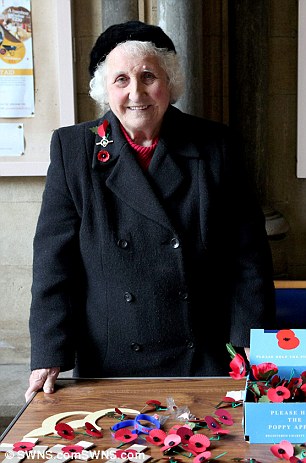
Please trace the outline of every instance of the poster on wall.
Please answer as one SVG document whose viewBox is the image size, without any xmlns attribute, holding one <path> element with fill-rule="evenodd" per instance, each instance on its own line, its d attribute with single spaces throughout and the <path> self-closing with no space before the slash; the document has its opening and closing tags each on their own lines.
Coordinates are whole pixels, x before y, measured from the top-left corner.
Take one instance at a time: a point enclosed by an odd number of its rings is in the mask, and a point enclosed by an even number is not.
<svg viewBox="0 0 306 463">
<path fill-rule="evenodd" d="M 0 118 L 19 118 L 30 117 L 34 115 L 34 86 L 32 40 L 31 0 L 0 0 Z"/>
</svg>

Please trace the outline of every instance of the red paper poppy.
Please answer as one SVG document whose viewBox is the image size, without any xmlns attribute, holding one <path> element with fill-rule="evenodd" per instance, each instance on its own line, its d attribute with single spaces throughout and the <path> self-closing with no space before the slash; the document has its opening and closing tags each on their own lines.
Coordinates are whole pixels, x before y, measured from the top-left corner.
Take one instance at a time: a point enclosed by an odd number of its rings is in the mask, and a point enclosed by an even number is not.
<svg viewBox="0 0 306 463">
<path fill-rule="evenodd" d="M 126 443 L 131 442 L 137 439 L 138 437 L 138 435 L 137 434 L 133 434 L 129 429 L 119 429 L 119 430 L 115 432 L 114 437 L 115 439 Z"/>
<path fill-rule="evenodd" d="M 306 458 L 304 459 L 300 459 L 294 456 L 293 456 L 289 458 L 289 462 L 292 463 L 301 463 L 306 462 Z"/>
<path fill-rule="evenodd" d="M 280 377 L 277 375 L 276 375 L 272 377 L 270 383 L 270 384 L 272 387 L 276 387 L 280 382 Z"/>
<path fill-rule="evenodd" d="M 58 435 L 63 438 L 69 440 L 73 440 L 75 436 L 74 430 L 68 424 L 64 423 L 58 423 L 57 425 L 56 423 L 55 430 L 56 430 Z"/>
<path fill-rule="evenodd" d="M 181 443 L 181 437 L 176 434 L 171 434 L 167 435 L 164 441 L 164 445 L 161 449 L 162 451 L 167 450 L 170 448 L 175 447 Z"/>
<path fill-rule="evenodd" d="M 31 442 L 21 441 L 22 442 L 17 442 L 13 444 L 13 452 L 23 451 L 25 452 L 30 451 L 34 448 L 35 444 Z"/>
<path fill-rule="evenodd" d="M 86 432 L 87 434 L 97 438 L 102 438 L 103 436 L 102 432 L 99 430 L 94 426 L 91 423 L 87 422 L 85 424 Z"/>
<path fill-rule="evenodd" d="M 82 453 L 82 452 L 84 449 L 85 448 L 79 445 L 67 445 L 69 446 L 64 446 L 61 451 L 61 453 L 67 453 L 71 455 L 78 454 Z"/>
<path fill-rule="evenodd" d="M 299 388 L 305 393 L 306 393 L 306 383 L 304 384 Z"/>
<path fill-rule="evenodd" d="M 203 463 L 209 460 L 211 456 L 211 452 L 210 451 L 206 451 L 199 454 L 193 459 L 193 463 Z"/>
<path fill-rule="evenodd" d="M 287 388 L 291 391 L 302 386 L 302 378 L 294 377 L 296 378 L 291 378 L 287 386 Z"/>
<path fill-rule="evenodd" d="M 241 400 L 236 401 L 234 398 L 228 396 L 224 396 L 220 402 L 219 402 L 215 408 L 219 409 L 222 405 L 225 407 L 227 406 L 236 407 L 240 405 L 242 405 L 243 401 Z"/>
<path fill-rule="evenodd" d="M 100 150 L 97 155 L 97 159 L 101 162 L 103 163 L 107 162 L 110 158 L 110 155 L 108 151 L 104 150 Z"/>
<path fill-rule="evenodd" d="M 275 364 L 267 362 L 266 363 L 262 363 L 257 365 L 252 365 L 251 367 L 254 378 L 256 380 L 268 381 L 270 379 L 278 372 L 278 368 Z"/>
<path fill-rule="evenodd" d="M 172 426 L 170 430 L 169 429 L 168 434 L 176 434 L 178 429 L 183 425 L 177 424 L 173 426 Z"/>
<path fill-rule="evenodd" d="M 188 444 L 190 439 L 194 434 L 190 427 L 186 426 L 182 426 L 177 430 L 176 434 L 180 436 L 182 444 Z"/>
<path fill-rule="evenodd" d="M 145 404 L 149 405 L 153 405 L 160 406 L 161 404 L 161 402 L 156 400 L 149 400 L 145 402 L 147 403 Z"/>
<path fill-rule="evenodd" d="M 227 430 L 223 429 L 219 423 L 211 416 L 206 416 L 205 419 L 206 422 L 208 427 L 213 433 L 214 434 L 228 434 L 229 432 L 229 430 Z"/>
<path fill-rule="evenodd" d="M 125 450 L 121 449 L 117 449 L 115 453 L 116 458 L 119 458 L 126 459 L 129 457 L 136 457 L 137 455 L 137 450 L 133 449 L 127 449 Z"/>
<path fill-rule="evenodd" d="M 257 382 L 257 386 L 259 390 L 261 396 L 266 395 L 267 393 L 267 392 L 271 386 L 267 383 L 265 383 Z M 274 386 L 277 387 L 277 384 Z"/>
<path fill-rule="evenodd" d="M 210 440 L 203 434 L 194 434 L 194 435 L 190 437 L 187 447 L 188 450 L 194 454 L 196 454 L 204 452 L 210 445 Z"/>
<path fill-rule="evenodd" d="M 232 370 L 229 374 L 233 379 L 241 379 L 245 377 L 246 375 L 246 366 L 244 358 L 239 354 L 236 354 L 234 358 L 231 361 L 229 365 Z"/>
<path fill-rule="evenodd" d="M 290 442 L 285 440 L 284 440 L 279 443 L 280 444 L 272 445 L 270 449 L 274 456 L 275 456 L 281 459 L 289 460 L 294 454 L 294 448 Z"/>
<path fill-rule="evenodd" d="M 228 411 L 224 410 L 216 410 L 215 415 L 217 415 L 220 422 L 222 423 L 230 426 L 234 424 L 234 422 L 231 415 Z"/>
<path fill-rule="evenodd" d="M 235 402 L 235 399 L 231 397 L 227 396 L 225 396 L 222 398 L 222 402 L 229 403 Z"/>
<path fill-rule="evenodd" d="M 299 339 L 295 336 L 295 333 L 291 330 L 279 330 L 276 336 L 278 340 L 278 346 L 281 348 L 286 350 L 295 349 L 300 343 Z"/>
<path fill-rule="evenodd" d="M 165 439 L 167 436 L 167 435 L 163 430 L 157 429 L 152 429 L 146 437 L 146 440 L 150 443 L 154 445 L 158 446 L 163 444 Z"/>
<path fill-rule="evenodd" d="M 277 386 L 279 387 L 268 389 L 267 395 L 270 401 L 273 402 L 282 402 L 287 399 L 290 398 L 290 392 L 286 387 L 282 386 Z"/>
</svg>

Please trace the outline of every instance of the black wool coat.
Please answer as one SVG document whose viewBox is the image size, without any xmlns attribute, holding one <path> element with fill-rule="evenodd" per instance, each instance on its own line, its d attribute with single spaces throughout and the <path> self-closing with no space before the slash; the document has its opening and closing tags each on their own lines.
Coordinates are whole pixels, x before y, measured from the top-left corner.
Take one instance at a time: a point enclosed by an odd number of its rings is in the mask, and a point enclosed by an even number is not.
<svg viewBox="0 0 306 463">
<path fill-rule="evenodd" d="M 158 144 L 148 171 L 143 171 L 120 129 L 119 122 L 111 111 L 102 119 L 56 130 L 51 141 L 51 160 L 34 242 L 34 262 L 30 324 L 32 348 L 32 369 L 58 366 L 63 370 L 74 368 L 76 375 L 87 377 L 128 376 L 195 376 L 228 374 L 229 359 L 224 345 L 229 341 L 238 346 L 248 346 L 250 328 L 268 327 L 273 311 L 273 290 L 271 257 L 266 235 L 263 216 L 250 189 L 229 131 L 225 126 L 188 115 L 171 106 L 165 115 Z M 101 124 L 104 119 L 108 119 L 111 129 L 108 147 L 95 144 L 102 140 L 90 129 Z M 97 159 L 100 150 L 108 151 L 103 163 Z"/>
</svg>

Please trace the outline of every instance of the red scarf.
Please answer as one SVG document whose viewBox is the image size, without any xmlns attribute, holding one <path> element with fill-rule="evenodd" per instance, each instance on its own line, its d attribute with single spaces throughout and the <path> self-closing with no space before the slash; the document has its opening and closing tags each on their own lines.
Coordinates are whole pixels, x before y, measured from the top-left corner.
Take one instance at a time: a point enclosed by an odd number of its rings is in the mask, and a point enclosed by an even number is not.
<svg viewBox="0 0 306 463">
<path fill-rule="evenodd" d="M 148 168 L 150 163 L 153 156 L 154 151 L 158 143 L 158 138 L 154 139 L 153 144 L 149 146 L 144 146 L 136 144 L 129 136 L 128 134 L 122 125 L 121 124 L 121 128 L 129 144 L 133 149 L 136 153 L 138 161 L 143 169 L 146 171 Z"/>
</svg>

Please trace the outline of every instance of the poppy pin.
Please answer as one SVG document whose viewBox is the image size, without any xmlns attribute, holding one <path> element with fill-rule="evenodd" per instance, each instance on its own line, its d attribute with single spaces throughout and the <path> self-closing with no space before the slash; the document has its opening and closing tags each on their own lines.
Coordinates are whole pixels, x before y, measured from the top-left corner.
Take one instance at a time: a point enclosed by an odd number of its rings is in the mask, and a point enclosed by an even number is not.
<svg viewBox="0 0 306 463">
<path fill-rule="evenodd" d="M 110 155 L 108 151 L 104 150 L 100 150 L 97 155 L 97 158 L 99 162 L 104 163 L 108 162 L 110 158 Z"/>
</svg>

